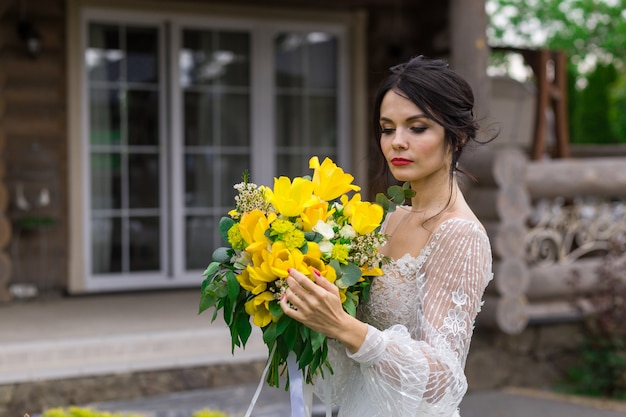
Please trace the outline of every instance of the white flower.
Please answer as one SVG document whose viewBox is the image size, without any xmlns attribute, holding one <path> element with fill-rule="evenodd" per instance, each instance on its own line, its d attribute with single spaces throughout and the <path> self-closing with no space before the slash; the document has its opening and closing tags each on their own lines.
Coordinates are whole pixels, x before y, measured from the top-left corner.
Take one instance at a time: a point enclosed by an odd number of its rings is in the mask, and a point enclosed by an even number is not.
<svg viewBox="0 0 626 417">
<path fill-rule="evenodd" d="M 332 227 L 321 220 L 318 220 L 318 221 L 312 229 L 314 231 L 321 234 L 325 239 L 329 240 L 333 238 L 335 234 L 333 229 Z"/>
<path fill-rule="evenodd" d="M 321 252 L 326 254 L 330 254 L 332 253 L 333 245 L 330 241 L 325 240 L 318 242 L 318 246 Z"/>
<path fill-rule="evenodd" d="M 339 235 L 343 238 L 350 239 L 354 239 L 357 235 L 356 231 L 355 230 L 351 225 L 344 225 L 339 231 Z"/>
</svg>

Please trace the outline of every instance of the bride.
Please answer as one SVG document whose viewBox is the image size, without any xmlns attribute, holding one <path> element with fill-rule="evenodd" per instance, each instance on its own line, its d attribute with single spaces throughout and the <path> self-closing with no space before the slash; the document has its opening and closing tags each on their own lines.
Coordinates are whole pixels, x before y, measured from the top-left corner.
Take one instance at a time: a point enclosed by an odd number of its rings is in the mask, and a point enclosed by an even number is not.
<svg viewBox="0 0 626 417">
<path fill-rule="evenodd" d="M 414 193 L 410 205 L 399 207 L 386 218 L 382 231 L 389 237 L 381 252 L 392 260 L 383 267 L 384 274 L 373 281 L 368 302 L 360 306 L 357 317 L 352 317 L 342 309 L 337 288 L 317 273 L 316 283 L 294 270 L 288 278 L 289 287 L 280 302 L 285 314 L 332 339 L 328 359 L 334 371 L 315 381 L 315 392 L 321 399 L 339 407 L 339 417 L 362 417 L 455 416 L 467 388 L 464 368 L 476 316 L 480 310 L 484 291 L 492 276 L 492 259 L 489 241 L 483 227 L 466 202 L 457 183 L 457 162 L 465 146 L 476 139 L 478 125 L 473 114 L 474 97 L 470 86 L 441 60 L 429 60 L 419 56 L 391 69 L 391 73 L 381 86 L 375 102 L 374 119 L 380 150 L 385 159 L 379 176 L 384 179 L 389 171 L 397 181 L 409 182 Z"/>
</svg>

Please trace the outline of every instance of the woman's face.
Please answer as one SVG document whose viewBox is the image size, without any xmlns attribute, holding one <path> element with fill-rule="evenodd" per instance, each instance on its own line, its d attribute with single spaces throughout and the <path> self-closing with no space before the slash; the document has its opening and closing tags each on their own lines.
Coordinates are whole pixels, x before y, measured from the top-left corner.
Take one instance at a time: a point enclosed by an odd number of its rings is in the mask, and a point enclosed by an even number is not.
<svg viewBox="0 0 626 417">
<path fill-rule="evenodd" d="M 400 181 L 418 182 L 428 180 L 442 175 L 448 178 L 451 155 L 450 149 L 445 139 L 445 128 L 426 116 L 414 103 L 390 89 L 383 98 L 380 109 L 380 124 L 381 130 L 380 145 L 391 172 L 396 179 Z"/>
</svg>

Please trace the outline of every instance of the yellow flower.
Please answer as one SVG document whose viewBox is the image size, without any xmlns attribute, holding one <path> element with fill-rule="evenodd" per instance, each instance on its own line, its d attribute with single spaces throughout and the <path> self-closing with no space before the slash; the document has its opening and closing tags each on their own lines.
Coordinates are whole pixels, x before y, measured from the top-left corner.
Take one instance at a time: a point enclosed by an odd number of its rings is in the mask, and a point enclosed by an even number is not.
<svg viewBox="0 0 626 417">
<path fill-rule="evenodd" d="M 313 269 L 317 269 L 324 278 L 333 283 L 335 282 L 337 278 L 335 269 L 331 266 L 326 264 L 320 259 L 321 255 L 321 252 L 318 247 L 314 242 L 309 242 L 309 249 L 307 253 L 304 257 L 304 262 L 308 267 L 310 277 L 313 278 L 314 274 Z"/>
<path fill-rule="evenodd" d="M 361 187 L 351 184 L 355 177 L 344 172 L 342 168 L 339 167 L 330 159 L 326 157 L 320 166 L 318 157 L 312 157 L 309 162 L 309 167 L 314 170 L 312 181 L 314 185 L 314 193 L 322 199 L 326 201 L 331 201 L 350 191 L 359 191 Z"/>
<path fill-rule="evenodd" d="M 246 244 L 241 233 L 240 227 L 238 223 L 235 223 L 228 231 L 228 241 L 234 249 L 245 249 Z"/>
<path fill-rule="evenodd" d="M 248 245 L 245 251 L 252 253 L 267 247 L 270 241 L 264 234 L 269 227 L 270 222 L 277 216 L 273 213 L 270 213 L 267 218 L 264 213 L 259 210 L 254 210 L 244 214 L 239 223 L 239 229 L 243 238 Z"/>
<path fill-rule="evenodd" d="M 304 233 L 297 229 L 291 231 L 286 233 L 282 237 L 282 239 L 285 243 L 288 249 L 296 249 L 300 248 L 304 245 L 306 241 Z"/>
<path fill-rule="evenodd" d="M 268 189 L 266 192 L 269 196 L 269 201 L 279 213 L 286 217 L 292 217 L 299 216 L 305 208 L 314 205 L 320 201 L 313 194 L 313 183 L 309 180 L 299 177 L 294 178 L 293 183 L 288 177 L 284 177 L 275 178 L 273 191 Z"/>
<path fill-rule="evenodd" d="M 270 226 L 271 230 L 277 234 L 281 234 L 292 231 L 295 227 L 295 225 L 289 221 L 288 220 L 280 219 L 276 219 Z"/>
<path fill-rule="evenodd" d="M 237 281 L 238 281 L 242 288 L 256 295 L 261 293 L 267 289 L 267 282 L 261 281 L 256 279 L 251 276 L 248 270 L 244 270 L 236 276 Z"/>
<path fill-rule="evenodd" d="M 331 258 L 335 259 L 341 263 L 346 264 L 347 264 L 347 260 L 349 253 L 349 248 L 347 245 L 341 244 L 335 244 L 332 249 L 331 256 Z"/>
<path fill-rule="evenodd" d="M 245 303 L 245 310 L 247 314 L 253 317 L 253 323 L 259 327 L 264 327 L 271 323 L 273 317 L 269 310 L 269 305 L 270 301 L 274 300 L 274 294 L 266 290 L 249 301 Z"/>
<path fill-rule="evenodd" d="M 361 194 L 355 194 L 350 201 L 347 201 L 347 197 L 343 196 L 341 200 L 344 205 L 344 214 L 348 216 L 351 225 L 357 233 L 364 235 L 373 231 L 380 226 L 383 218 L 384 212 L 380 205 L 362 201 L 361 200 Z"/>
<path fill-rule="evenodd" d="M 303 255 L 298 249 L 289 250 L 284 241 L 277 241 L 272 244 L 271 250 L 265 249 L 254 254 L 252 258 L 252 264 L 246 268 L 249 274 L 251 283 L 260 282 L 270 283 L 278 279 L 287 277 L 288 273 L 288 269 L 293 268 L 307 275 L 308 271 L 303 263 Z"/>
<path fill-rule="evenodd" d="M 381 268 L 377 267 L 371 267 L 365 266 L 360 268 L 362 272 L 362 276 L 382 276 L 383 272 Z"/>
<path fill-rule="evenodd" d="M 305 232 L 310 232 L 317 223 L 319 221 L 325 222 L 328 218 L 330 216 L 334 213 L 335 209 L 328 210 L 328 202 L 322 201 L 317 204 L 305 208 L 301 214 L 301 221 L 302 227 Z"/>
</svg>

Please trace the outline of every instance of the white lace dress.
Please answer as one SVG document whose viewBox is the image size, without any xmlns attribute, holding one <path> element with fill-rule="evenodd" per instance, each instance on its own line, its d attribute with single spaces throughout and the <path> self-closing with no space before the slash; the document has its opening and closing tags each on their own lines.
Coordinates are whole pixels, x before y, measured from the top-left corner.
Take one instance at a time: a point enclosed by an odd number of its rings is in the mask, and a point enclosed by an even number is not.
<svg viewBox="0 0 626 417">
<path fill-rule="evenodd" d="M 373 282 L 369 301 L 359 309 L 359 318 L 370 325 L 364 344 L 356 353 L 350 354 L 338 342 L 330 341 L 329 359 L 334 373 L 316 381 L 314 388 L 317 396 L 324 402 L 339 406 L 339 417 L 450 417 L 458 415 L 458 407 L 467 389 L 464 368 L 476 317 L 482 305 L 482 298 L 485 288 L 492 277 L 492 257 L 488 238 L 476 222 L 455 218 L 445 221 L 437 227 L 417 258 L 408 254 L 384 267 L 384 274 Z"/>
</svg>

